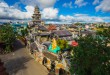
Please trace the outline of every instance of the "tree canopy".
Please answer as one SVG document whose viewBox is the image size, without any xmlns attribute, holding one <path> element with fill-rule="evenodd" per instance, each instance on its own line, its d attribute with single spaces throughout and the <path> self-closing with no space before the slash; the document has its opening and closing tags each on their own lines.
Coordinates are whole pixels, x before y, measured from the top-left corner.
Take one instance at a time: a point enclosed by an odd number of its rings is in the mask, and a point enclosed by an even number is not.
<svg viewBox="0 0 110 75">
<path fill-rule="evenodd" d="M 63 49 L 68 48 L 68 42 L 67 41 L 62 39 L 58 39 L 57 42 L 58 47 L 59 46 L 61 50 L 65 50 Z"/>
<path fill-rule="evenodd" d="M 21 30 L 21 34 L 23 37 L 29 34 L 28 33 L 27 27 L 26 29 Z"/>
<path fill-rule="evenodd" d="M 109 28 L 107 29 L 102 32 L 98 32 L 97 35 L 97 36 L 101 36 L 99 37 L 97 37 L 97 38 L 90 35 L 89 36 L 81 37 L 78 39 L 77 40 L 79 45 L 76 47 L 74 47 L 73 51 L 73 55 L 71 63 L 71 67 L 70 70 L 72 74 L 79 75 L 110 75 L 110 46 L 106 45 L 109 43 L 110 43 L 109 38 L 110 40 L 110 36 L 106 34 L 109 34 Z M 100 39 L 102 38 L 99 38 L 103 36 L 105 38 L 107 39 Z"/>
<path fill-rule="evenodd" d="M 10 49 L 12 46 L 16 38 L 16 35 L 13 29 L 10 25 L 4 25 L 0 27 L 0 42 L 5 44 L 6 46 L 5 50 L 6 49 Z"/>
</svg>

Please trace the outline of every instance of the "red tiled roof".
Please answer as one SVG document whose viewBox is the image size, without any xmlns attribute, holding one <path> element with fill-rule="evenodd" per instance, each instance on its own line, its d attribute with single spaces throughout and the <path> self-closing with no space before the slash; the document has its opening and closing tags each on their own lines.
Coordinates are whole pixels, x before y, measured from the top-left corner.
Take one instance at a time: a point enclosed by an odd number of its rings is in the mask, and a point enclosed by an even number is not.
<svg viewBox="0 0 110 75">
<path fill-rule="evenodd" d="M 56 30 L 56 26 L 54 25 L 50 25 L 48 28 L 48 30 Z"/>
</svg>

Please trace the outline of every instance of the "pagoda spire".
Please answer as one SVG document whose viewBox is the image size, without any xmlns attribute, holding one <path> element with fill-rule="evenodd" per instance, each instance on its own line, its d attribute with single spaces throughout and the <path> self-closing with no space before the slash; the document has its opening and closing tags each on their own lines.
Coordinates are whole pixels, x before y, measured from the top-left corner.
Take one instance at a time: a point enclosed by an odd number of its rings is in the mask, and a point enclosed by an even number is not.
<svg viewBox="0 0 110 75">
<path fill-rule="evenodd" d="M 33 21 L 32 19 L 34 25 L 40 25 L 41 23 L 41 16 L 40 11 L 38 6 L 36 5 L 34 9 L 34 13 L 32 17 Z"/>
<path fill-rule="evenodd" d="M 39 9 L 39 8 L 36 4 L 35 9 Z"/>
</svg>

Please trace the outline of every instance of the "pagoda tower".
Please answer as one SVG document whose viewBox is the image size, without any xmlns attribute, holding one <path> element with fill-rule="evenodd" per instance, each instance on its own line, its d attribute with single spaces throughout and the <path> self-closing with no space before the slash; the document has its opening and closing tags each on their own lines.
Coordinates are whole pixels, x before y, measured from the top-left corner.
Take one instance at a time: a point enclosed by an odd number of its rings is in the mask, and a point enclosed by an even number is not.
<svg viewBox="0 0 110 75">
<path fill-rule="evenodd" d="M 40 25 L 41 23 L 41 15 L 39 9 L 39 7 L 37 6 L 35 6 L 34 13 L 32 17 L 33 21 L 32 19 L 33 25 Z"/>
</svg>

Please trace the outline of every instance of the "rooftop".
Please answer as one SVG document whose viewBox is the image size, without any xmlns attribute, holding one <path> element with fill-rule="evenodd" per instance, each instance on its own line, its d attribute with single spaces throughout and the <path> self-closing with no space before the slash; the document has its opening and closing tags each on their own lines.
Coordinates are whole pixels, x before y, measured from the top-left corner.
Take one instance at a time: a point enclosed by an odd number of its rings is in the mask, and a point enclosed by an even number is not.
<svg viewBox="0 0 110 75">
<path fill-rule="evenodd" d="M 38 26 L 38 30 L 44 31 L 48 31 L 48 29 L 44 26 Z"/>
<path fill-rule="evenodd" d="M 66 30 L 56 30 L 51 33 L 57 34 L 59 37 L 69 36 L 72 36 L 72 33 Z"/>
</svg>

